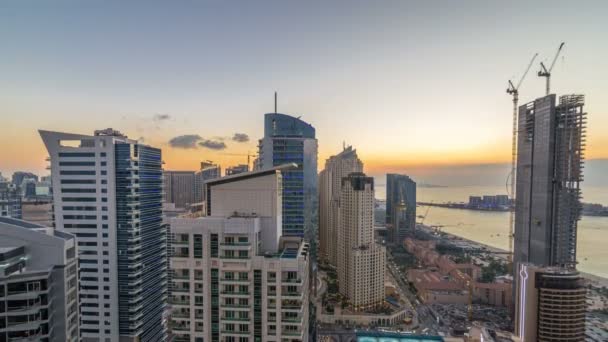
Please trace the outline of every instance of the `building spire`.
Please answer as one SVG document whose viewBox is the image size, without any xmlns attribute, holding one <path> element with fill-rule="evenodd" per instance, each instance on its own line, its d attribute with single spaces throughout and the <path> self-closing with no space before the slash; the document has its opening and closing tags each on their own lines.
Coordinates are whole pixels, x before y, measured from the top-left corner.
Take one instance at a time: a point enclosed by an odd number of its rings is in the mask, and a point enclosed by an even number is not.
<svg viewBox="0 0 608 342">
<path fill-rule="evenodd" d="M 277 111 L 277 93 L 275 90 L 274 95 L 274 112 L 276 115 Z"/>
</svg>

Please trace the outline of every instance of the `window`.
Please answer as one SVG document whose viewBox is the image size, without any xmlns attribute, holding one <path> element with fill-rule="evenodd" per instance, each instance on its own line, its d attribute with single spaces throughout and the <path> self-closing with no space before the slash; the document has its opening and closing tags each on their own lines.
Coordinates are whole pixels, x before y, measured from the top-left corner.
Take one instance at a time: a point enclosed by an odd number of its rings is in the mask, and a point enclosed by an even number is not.
<svg viewBox="0 0 608 342">
<path fill-rule="evenodd" d="M 59 155 L 59 157 L 78 157 L 76 158 L 83 157 L 95 157 L 95 153 L 93 152 L 61 152 L 57 155 Z"/>
<path fill-rule="evenodd" d="M 84 180 L 67 179 L 63 179 L 59 182 L 62 184 L 95 184 L 96 182 L 96 180 L 92 179 L 93 180 L 88 179 Z"/>
<path fill-rule="evenodd" d="M 95 162 L 93 161 L 80 161 L 76 162 L 70 161 L 60 161 L 59 164 L 59 166 L 95 166 Z"/>
<path fill-rule="evenodd" d="M 60 170 L 60 175 L 94 175 L 97 173 L 93 170 L 81 171 L 69 170 Z"/>
<path fill-rule="evenodd" d="M 203 258 L 203 254 L 202 235 L 200 234 L 194 234 L 194 247 L 193 245 L 194 251 L 194 258 Z"/>
</svg>

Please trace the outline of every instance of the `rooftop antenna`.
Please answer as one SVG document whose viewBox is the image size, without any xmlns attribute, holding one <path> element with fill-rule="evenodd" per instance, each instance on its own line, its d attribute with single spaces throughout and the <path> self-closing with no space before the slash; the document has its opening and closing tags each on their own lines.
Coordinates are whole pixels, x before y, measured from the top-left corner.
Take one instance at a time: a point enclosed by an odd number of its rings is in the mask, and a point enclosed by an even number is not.
<svg viewBox="0 0 608 342">
<path fill-rule="evenodd" d="M 274 95 L 274 112 L 276 115 L 277 111 L 277 93 L 275 90 Z"/>
</svg>

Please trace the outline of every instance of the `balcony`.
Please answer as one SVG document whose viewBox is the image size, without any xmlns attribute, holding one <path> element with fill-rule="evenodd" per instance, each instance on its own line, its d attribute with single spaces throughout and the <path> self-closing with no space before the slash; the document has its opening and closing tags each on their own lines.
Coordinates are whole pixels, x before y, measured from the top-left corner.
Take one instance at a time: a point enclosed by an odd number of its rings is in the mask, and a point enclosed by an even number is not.
<svg viewBox="0 0 608 342">
<path fill-rule="evenodd" d="M 238 260 L 246 260 L 251 258 L 248 256 L 241 256 L 235 255 L 231 256 L 225 255 L 220 256 L 221 259 Z"/>
<path fill-rule="evenodd" d="M 225 295 L 233 295 L 242 296 L 246 296 L 250 295 L 250 292 L 248 291 L 221 291 L 220 294 Z"/>
<path fill-rule="evenodd" d="M 302 279 L 282 279 L 282 283 L 286 285 L 292 285 L 296 284 L 297 285 L 301 285 L 302 283 Z"/>
<path fill-rule="evenodd" d="M 282 323 L 292 324 L 290 323 L 301 324 L 302 322 L 302 317 L 282 317 L 281 320 Z"/>
<path fill-rule="evenodd" d="M 190 317 L 190 313 L 182 312 L 173 312 L 171 315 L 172 318 L 185 319 L 189 319 Z"/>
<path fill-rule="evenodd" d="M 247 335 L 251 333 L 248 331 L 235 331 L 225 330 L 221 330 L 222 335 L 223 334 L 230 335 Z"/>
<path fill-rule="evenodd" d="M 231 317 L 230 317 L 223 317 L 222 320 L 229 321 L 246 322 L 250 321 L 250 318 Z"/>
<path fill-rule="evenodd" d="M 170 298 L 168 301 L 169 304 L 174 305 L 183 305 L 188 306 L 190 305 L 190 301 L 188 300 L 183 300 L 175 298 Z"/>
<path fill-rule="evenodd" d="M 249 242 L 224 242 L 219 244 L 222 246 L 251 246 L 251 243 Z"/>
<path fill-rule="evenodd" d="M 244 309 L 248 309 L 252 306 L 248 305 L 232 304 L 221 304 L 220 306 L 223 308 L 234 308 L 238 309 L 240 308 Z"/>
<path fill-rule="evenodd" d="M 299 331 L 287 330 L 283 329 L 282 331 L 282 335 L 285 336 L 296 337 L 300 337 L 300 339 L 303 335 L 303 331 Z"/>
</svg>

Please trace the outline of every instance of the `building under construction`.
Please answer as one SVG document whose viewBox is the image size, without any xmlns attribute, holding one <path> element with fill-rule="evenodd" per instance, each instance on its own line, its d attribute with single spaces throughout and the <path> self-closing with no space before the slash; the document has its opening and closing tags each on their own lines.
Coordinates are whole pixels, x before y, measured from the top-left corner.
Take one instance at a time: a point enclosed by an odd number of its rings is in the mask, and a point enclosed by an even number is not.
<svg viewBox="0 0 608 342">
<path fill-rule="evenodd" d="M 556 94 L 551 94 L 519 107 L 518 128 L 515 230 L 515 247 L 514 254 L 516 263 L 530 263 L 540 266 L 557 266 L 575 269 L 576 261 L 577 224 L 580 217 L 580 183 L 583 178 L 582 174 L 584 154 L 586 113 L 584 111 L 584 95 L 566 95 L 560 97 L 556 104 Z"/>
</svg>

